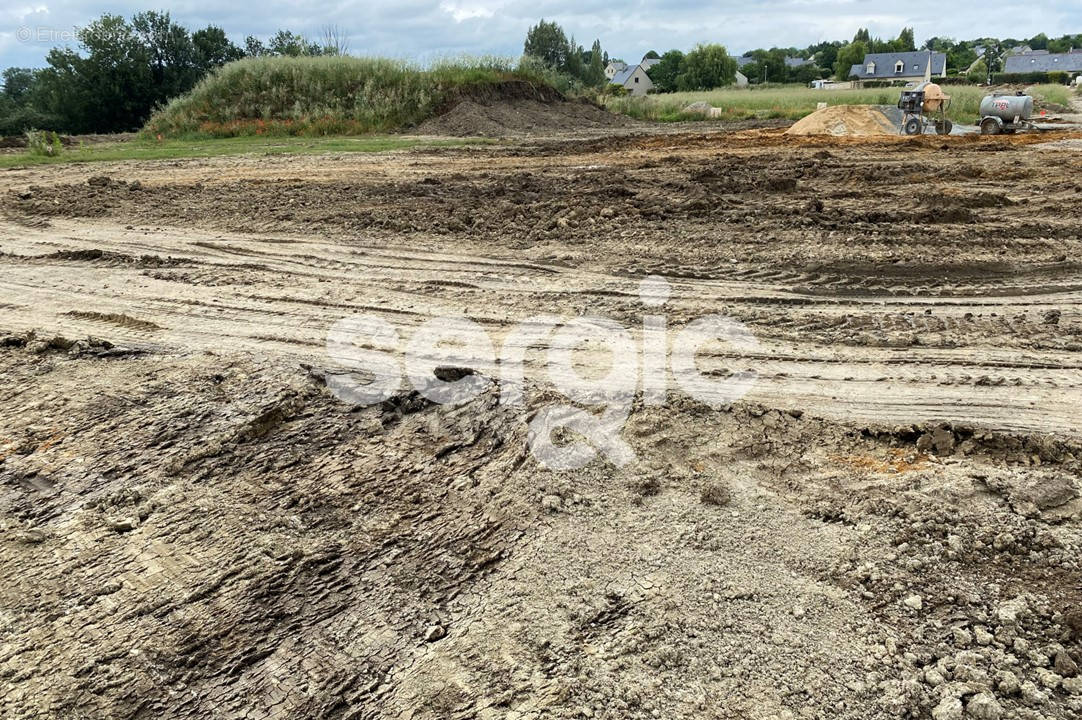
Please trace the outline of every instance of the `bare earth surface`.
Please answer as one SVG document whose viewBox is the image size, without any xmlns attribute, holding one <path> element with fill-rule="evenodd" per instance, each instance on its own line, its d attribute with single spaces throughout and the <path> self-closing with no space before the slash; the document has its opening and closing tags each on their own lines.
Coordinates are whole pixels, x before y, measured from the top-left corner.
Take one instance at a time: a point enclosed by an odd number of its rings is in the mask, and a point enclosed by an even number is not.
<svg viewBox="0 0 1082 720">
<path fill-rule="evenodd" d="M 1082 501 L 1079 497 L 1082 420 L 1082 143 L 1077 135 L 850 139 L 785 136 L 781 130 L 651 135 L 626 131 L 594 139 L 552 137 L 457 150 L 40 167 L 0 173 L 0 717 L 357 718 L 1075 718 L 1082 715 Z M 542 468 L 527 449 L 527 414 L 556 402 L 540 351 L 528 357 L 528 411 L 501 404 L 497 388 L 460 407 L 433 405 L 407 390 L 377 407 L 353 407 L 328 391 L 327 331 L 335 321 L 360 312 L 385 318 L 405 337 L 429 316 L 468 316 L 499 344 L 522 319 L 606 316 L 635 332 L 646 314 L 664 314 L 673 333 L 699 317 L 720 313 L 746 324 L 758 342 L 753 351 L 712 344 L 697 363 L 716 378 L 752 369 L 758 380 L 741 402 L 714 409 L 672 388 L 665 406 L 636 405 L 621 434 L 637 458 L 619 468 L 599 458 L 580 471 Z M 672 296 L 660 309 L 642 304 L 638 282 L 650 274 L 667 278 Z M 594 348 L 577 354 L 584 374 L 606 370 L 608 359 Z"/>
</svg>

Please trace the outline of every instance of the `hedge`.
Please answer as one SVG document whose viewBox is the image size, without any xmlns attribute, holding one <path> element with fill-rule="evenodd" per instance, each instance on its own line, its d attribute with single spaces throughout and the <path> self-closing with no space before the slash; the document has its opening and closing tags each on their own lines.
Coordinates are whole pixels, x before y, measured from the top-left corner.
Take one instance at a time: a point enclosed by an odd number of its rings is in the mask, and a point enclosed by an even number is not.
<svg viewBox="0 0 1082 720">
<path fill-rule="evenodd" d="M 1006 73 L 994 73 L 992 77 L 993 83 L 998 84 L 1069 84 L 1072 74 L 1064 71 L 1052 71 L 1050 72 Z"/>
</svg>

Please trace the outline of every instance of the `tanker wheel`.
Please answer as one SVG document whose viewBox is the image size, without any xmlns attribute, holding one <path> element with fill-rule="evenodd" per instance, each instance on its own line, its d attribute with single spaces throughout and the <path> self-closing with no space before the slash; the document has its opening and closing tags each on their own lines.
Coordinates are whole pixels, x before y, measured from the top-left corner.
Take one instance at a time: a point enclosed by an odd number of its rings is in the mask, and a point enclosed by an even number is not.
<svg viewBox="0 0 1082 720">
<path fill-rule="evenodd" d="M 949 135 L 953 128 L 953 123 L 948 119 L 937 121 L 936 122 L 935 126 L 937 134 L 942 135 Z"/>
<path fill-rule="evenodd" d="M 981 121 L 980 128 L 981 135 L 998 135 L 1001 131 L 1001 127 L 995 118 L 987 117 Z"/>
<path fill-rule="evenodd" d="M 922 133 L 923 127 L 922 121 L 918 118 L 913 117 L 906 121 L 904 125 L 904 133 L 907 135 L 917 135 Z"/>
</svg>

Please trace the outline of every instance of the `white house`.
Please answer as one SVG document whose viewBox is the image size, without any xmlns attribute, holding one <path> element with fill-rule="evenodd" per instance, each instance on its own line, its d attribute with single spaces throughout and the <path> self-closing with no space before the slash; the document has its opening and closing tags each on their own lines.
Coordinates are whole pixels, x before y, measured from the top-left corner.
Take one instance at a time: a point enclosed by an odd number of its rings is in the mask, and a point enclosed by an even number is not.
<svg viewBox="0 0 1082 720">
<path fill-rule="evenodd" d="M 611 84 L 619 85 L 627 89 L 630 95 L 646 95 L 649 90 L 653 88 L 653 84 L 646 71 L 647 67 L 645 62 L 642 64 L 629 67 L 625 65 L 624 69 L 617 71 L 610 79 Z"/>
<path fill-rule="evenodd" d="M 620 61 L 613 61 L 607 65 L 604 71 L 606 79 L 611 81 L 617 73 L 627 69 L 627 64 Z"/>
</svg>

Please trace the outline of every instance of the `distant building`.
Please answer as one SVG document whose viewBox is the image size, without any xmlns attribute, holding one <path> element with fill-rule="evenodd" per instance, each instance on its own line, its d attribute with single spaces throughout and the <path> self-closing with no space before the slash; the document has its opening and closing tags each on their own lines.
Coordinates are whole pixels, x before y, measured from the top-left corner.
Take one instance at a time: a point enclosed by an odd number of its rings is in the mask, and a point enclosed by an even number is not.
<svg viewBox="0 0 1082 720">
<path fill-rule="evenodd" d="M 613 61 L 608 64 L 604 71 L 606 78 L 611 81 L 616 74 L 628 68 L 627 64 L 619 61 Z"/>
<path fill-rule="evenodd" d="M 816 89 L 826 90 L 845 89 L 849 89 L 853 87 L 854 83 L 850 81 L 835 81 L 823 79 L 818 79 L 810 82 L 809 87 Z"/>
<path fill-rule="evenodd" d="M 849 75 L 861 81 L 874 80 L 920 81 L 924 79 L 930 60 L 932 77 L 945 77 L 947 56 L 943 53 L 930 53 L 926 51 L 874 53 L 865 55 L 864 63 L 851 66 Z"/>
<path fill-rule="evenodd" d="M 619 85 L 627 89 L 630 95 L 646 95 L 649 90 L 653 88 L 653 84 L 646 72 L 645 63 L 640 65 L 630 66 L 624 65 L 623 69 L 618 70 L 610 79 L 610 84 Z"/>
<path fill-rule="evenodd" d="M 1004 65 L 1004 72 L 1010 74 L 1060 71 L 1070 73 L 1077 73 L 1082 72 L 1082 52 L 1056 53 L 1049 53 L 1041 51 L 1007 56 Z"/>
</svg>

